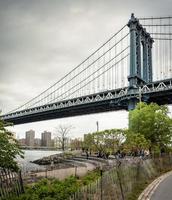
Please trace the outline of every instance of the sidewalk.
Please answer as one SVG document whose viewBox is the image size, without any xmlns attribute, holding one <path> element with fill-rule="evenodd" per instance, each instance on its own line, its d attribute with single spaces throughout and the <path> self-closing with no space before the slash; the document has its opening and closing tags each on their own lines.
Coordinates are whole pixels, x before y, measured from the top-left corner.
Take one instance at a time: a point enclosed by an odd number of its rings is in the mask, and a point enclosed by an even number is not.
<svg viewBox="0 0 172 200">
<path fill-rule="evenodd" d="M 156 179 L 150 184 L 148 186 L 141 194 L 138 199 L 139 200 L 151 200 L 151 198 L 157 188 L 161 182 L 162 182 L 168 177 L 171 175 L 172 175 L 172 171 L 168 172 L 162 175 Z"/>
</svg>

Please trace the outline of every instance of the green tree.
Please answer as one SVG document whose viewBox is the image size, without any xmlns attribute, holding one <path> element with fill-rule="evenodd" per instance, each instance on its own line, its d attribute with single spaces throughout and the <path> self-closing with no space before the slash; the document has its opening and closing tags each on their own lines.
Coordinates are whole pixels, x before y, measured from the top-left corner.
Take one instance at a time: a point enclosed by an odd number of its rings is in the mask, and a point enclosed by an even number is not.
<svg viewBox="0 0 172 200">
<path fill-rule="evenodd" d="M 14 138 L 12 133 L 5 128 L 5 122 L 0 119 L 0 167 L 2 168 L 6 168 L 11 169 L 17 171 L 18 169 L 18 165 L 16 160 L 15 159 L 17 155 L 21 156 L 21 157 L 23 156 L 23 152 L 21 151 L 17 141 Z"/>
<path fill-rule="evenodd" d="M 151 147 L 155 147 L 161 149 L 168 147 L 169 144 L 171 144 L 172 130 L 171 131 L 172 125 L 172 120 L 168 115 L 168 110 L 167 106 L 160 106 L 155 103 L 152 103 L 148 105 L 145 103 L 139 103 L 134 111 L 130 111 L 129 116 L 130 123 L 130 127 L 129 129 L 135 133 L 139 133 L 143 135 L 144 135 L 145 139 L 151 143 Z"/>
<path fill-rule="evenodd" d="M 124 148 L 126 152 L 137 152 L 143 150 L 149 149 L 150 147 L 150 141 L 145 138 L 143 134 L 139 133 L 136 133 L 129 130 L 127 130 L 125 131 L 126 137 L 126 139 L 124 143 Z"/>
<path fill-rule="evenodd" d="M 123 129 L 109 129 L 111 130 L 107 130 L 103 131 L 104 138 L 103 136 L 104 144 L 104 152 L 114 153 L 119 150 L 121 149 L 122 144 L 124 141 L 125 140 L 124 131 Z"/>
<path fill-rule="evenodd" d="M 93 134 L 89 133 L 84 135 L 84 140 L 83 145 L 84 149 L 88 149 L 89 152 L 90 150 L 90 152 L 94 149 L 94 145 Z"/>
<path fill-rule="evenodd" d="M 89 150 L 91 150 L 95 152 L 98 152 L 100 155 L 108 153 L 113 153 L 120 149 L 122 143 L 124 142 L 125 138 L 124 134 L 124 130 L 120 129 L 109 129 L 111 130 L 106 130 L 92 133 L 85 135 L 84 140 L 84 146 Z"/>
</svg>

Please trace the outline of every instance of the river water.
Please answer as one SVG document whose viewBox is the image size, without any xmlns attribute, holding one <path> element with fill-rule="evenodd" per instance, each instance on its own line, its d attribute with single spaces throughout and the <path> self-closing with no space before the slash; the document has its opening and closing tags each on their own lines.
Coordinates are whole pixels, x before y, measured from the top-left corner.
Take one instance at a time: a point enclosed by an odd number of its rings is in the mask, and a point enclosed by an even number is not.
<svg viewBox="0 0 172 200">
<path fill-rule="evenodd" d="M 52 155 L 61 153 L 61 151 L 50 151 L 34 150 L 24 150 L 24 159 L 20 158 L 17 158 L 17 160 L 22 171 L 25 172 L 38 170 L 45 169 L 45 166 L 41 166 L 30 162 L 31 161 L 33 161 L 41 158 L 44 157 Z"/>
</svg>

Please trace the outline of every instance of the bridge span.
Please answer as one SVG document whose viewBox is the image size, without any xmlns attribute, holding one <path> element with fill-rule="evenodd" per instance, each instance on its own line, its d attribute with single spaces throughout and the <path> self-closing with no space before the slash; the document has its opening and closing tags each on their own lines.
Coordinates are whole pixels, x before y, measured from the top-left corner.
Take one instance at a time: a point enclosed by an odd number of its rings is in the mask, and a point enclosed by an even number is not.
<svg viewBox="0 0 172 200">
<path fill-rule="evenodd" d="M 130 20 L 116 33 L 87 58 L 70 72 L 57 82 L 46 90 L 26 103 L 14 110 L 1 116 L 4 121 L 13 123 L 14 125 L 38 121 L 97 113 L 123 109 L 128 110 L 134 109 L 137 103 L 141 101 L 149 103 L 154 102 L 161 104 L 172 104 L 172 98 L 172 28 L 171 17 L 142 18 L 138 19 L 132 13 Z"/>
</svg>

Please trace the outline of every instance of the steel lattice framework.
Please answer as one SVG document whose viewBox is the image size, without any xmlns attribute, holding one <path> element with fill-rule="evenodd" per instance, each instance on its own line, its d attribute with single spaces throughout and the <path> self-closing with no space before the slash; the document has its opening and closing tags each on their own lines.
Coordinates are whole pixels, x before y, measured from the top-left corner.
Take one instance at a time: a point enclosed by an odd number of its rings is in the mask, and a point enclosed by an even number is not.
<svg viewBox="0 0 172 200">
<path fill-rule="evenodd" d="M 129 22 L 125 25 L 107 41 L 81 63 L 70 72 L 57 82 L 46 90 L 26 103 L 16 109 L 11 111 L 5 115 L 1 116 L 3 120 L 17 124 L 57 118 L 72 116 L 123 109 L 133 109 L 139 100 L 147 102 L 156 102 L 160 104 L 167 104 L 172 103 L 171 92 L 172 94 L 172 54 L 171 50 L 172 42 L 172 17 L 167 17 L 135 18 L 133 13 Z"/>
</svg>

